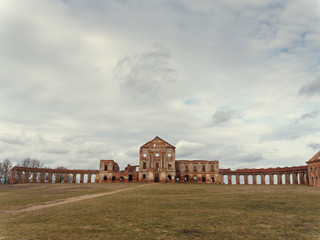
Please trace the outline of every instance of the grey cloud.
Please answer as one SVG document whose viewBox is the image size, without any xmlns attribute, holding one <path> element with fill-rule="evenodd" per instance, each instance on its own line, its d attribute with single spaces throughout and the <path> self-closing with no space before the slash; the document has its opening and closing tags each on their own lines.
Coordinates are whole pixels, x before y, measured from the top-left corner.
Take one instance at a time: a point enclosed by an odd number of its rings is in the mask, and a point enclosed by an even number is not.
<svg viewBox="0 0 320 240">
<path fill-rule="evenodd" d="M 303 114 L 297 119 L 296 118 L 296 123 L 300 123 L 298 122 L 309 119 L 313 119 L 317 117 L 319 115 L 320 111 L 318 110 L 313 110 L 313 111 Z"/>
<path fill-rule="evenodd" d="M 176 81 L 176 71 L 170 66 L 170 62 L 171 54 L 164 50 L 160 48 L 156 48 L 153 50 L 148 52 L 140 53 L 120 59 L 117 64 L 115 70 L 116 77 L 120 80 L 121 90 L 124 95 L 129 94 L 132 98 L 144 99 L 149 98 L 149 100 L 154 98 L 159 94 L 166 94 L 165 90 L 170 88 L 171 84 Z"/>
<path fill-rule="evenodd" d="M 225 110 L 219 110 L 214 113 L 212 117 L 211 126 L 215 126 L 225 122 L 229 122 L 232 118 L 236 117 L 238 113 L 236 110 L 232 109 L 227 109 Z"/>
<path fill-rule="evenodd" d="M 320 92 L 320 76 L 316 78 L 311 82 L 310 82 L 305 85 L 300 89 L 299 94 L 304 95 L 312 95 L 319 94 Z"/>
<path fill-rule="evenodd" d="M 311 144 L 307 144 L 307 148 L 308 147 L 316 151 L 319 151 L 320 149 L 320 143 L 309 143 Z"/>
</svg>

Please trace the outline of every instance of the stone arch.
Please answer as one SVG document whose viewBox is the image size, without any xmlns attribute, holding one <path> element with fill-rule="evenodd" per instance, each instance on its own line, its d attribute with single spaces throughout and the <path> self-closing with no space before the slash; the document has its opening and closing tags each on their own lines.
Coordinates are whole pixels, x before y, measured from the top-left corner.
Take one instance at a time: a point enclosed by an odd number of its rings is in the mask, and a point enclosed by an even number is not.
<svg viewBox="0 0 320 240">
<path fill-rule="evenodd" d="M 248 175 L 248 184 L 253 184 L 253 176 L 252 175 Z"/>
<path fill-rule="evenodd" d="M 278 184 L 278 175 L 276 174 L 274 174 L 272 175 L 273 179 L 273 184 L 275 184 L 273 185 Z"/>
<path fill-rule="evenodd" d="M 189 182 L 189 175 L 185 175 L 184 177 L 184 181 L 187 182 Z"/>
<path fill-rule="evenodd" d="M 89 174 L 85 173 L 83 179 L 83 183 L 88 183 L 88 175 Z"/>
<path fill-rule="evenodd" d="M 228 175 L 223 175 L 223 182 L 224 184 L 228 184 Z"/>
<path fill-rule="evenodd" d="M 231 176 L 232 184 L 236 184 L 236 176 L 234 175 Z"/>
<path fill-rule="evenodd" d="M 197 176 L 193 176 L 193 182 L 198 182 L 198 180 Z"/>
<path fill-rule="evenodd" d="M 264 178 L 265 176 L 265 184 L 270 184 L 270 179 L 269 175 L 265 175 Z"/>
<path fill-rule="evenodd" d="M 112 177 L 112 182 L 115 182 L 116 180 L 116 176 L 114 174 Z"/>
<path fill-rule="evenodd" d="M 240 184 L 244 184 L 244 176 L 242 175 L 239 176 L 240 180 Z"/>
<path fill-rule="evenodd" d="M 256 177 L 257 184 L 262 184 L 261 177 L 261 176 L 259 173 Z"/>
<path fill-rule="evenodd" d="M 213 177 L 212 175 L 210 179 L 211 183 L 214 183 L 215 181 L 214 175 Z"/>
<path fill-rule="evenodd" d="M 290 179 L 289 184 L 293 184 L 293 174 L 290 173 Z"/>
<path fill-rule="evenodd" d="M 103 180 L 103 181 L 107 181 L 108 179 L 106 175 L 104 175 Z"/>
<path fill-rule="evenodd" d="M 169 173 L 167 180 L 170 181 L 172 180 L 172 178 L 170 174 Z"/>
</svg>

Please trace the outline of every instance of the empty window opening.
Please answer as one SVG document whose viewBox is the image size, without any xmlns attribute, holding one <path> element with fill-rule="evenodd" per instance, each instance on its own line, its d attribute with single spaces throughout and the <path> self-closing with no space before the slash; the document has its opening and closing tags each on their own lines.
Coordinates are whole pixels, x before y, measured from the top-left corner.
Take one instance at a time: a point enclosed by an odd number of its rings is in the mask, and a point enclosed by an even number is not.
<svg viewBox="0 0 320 240">
<path fill-rule="evenodd" d="M 144 158 L 147 157 L 147 153 L 143 153 L 143 156 Z"/>
<path fill-rule="evenodd" d="M 154 182 L 159 182 L 159 175 L 160 174 L 156 173 L 154 178 Z"/>
<path fill-rule="evenodd" d="M 116 179 L 116 177 L 114 176 L 112 176 L 112 181 L 115 181 Z"/>
<path fill-rule="evenodd" d="M 213 184 L 214 180 L 214 177 L 211 177 L 211 181 Z"/>
<path fill-rule="evenodd" d="M 193 171 L 197 171 L 197 166 L 195 164 L 194 167 Z"/>
<path fill-rule="evenodd" d="M 188 182 L 189 181 L 189 177 L 190 176 L 186 175 L 185 174 L 184 181 Z"/>
<path fill-rule="evenodd" d="M 180 182 L 180 177 L 177 176 L 176 179 L 177 182 Z"/>
<path fill-rule="evenodd" d="M 171 162 L 168 162 L 168 168 L 170 171 L 171 167 Z"/>
<path fill-rule="evenodd" d="M 131 173 L 129 176 L 129 182 L 132 182 L 133 178 Z"/>
<path fill-rule="evenodd" d="M 123 181 L 124 179 L 124 177 L 122 175 L 120 178 L 120 181 Z"/>
<path fill-rule="evenodd" d="M 172 155 L 171 153 L 168 153 L 168 156 L 169 158 L 173 156 Z"/>
<path fill-rule="evenodd" d="M 202 177 L 202 181 L 203 183 L 206 182 L 206 178 L 204 177 Z"/>
<path fill-rule="evenodd" d="M 155 165 L 155 170 L 158 171 L 159 171 L 159 162 L 156 162 Z"/>
<path fill-rule="evenodd" d="M 205 171 L 205 165 L 202 165 L 202 171 Z"/>
<path fill-rule="evenodd" d="M 143 162 L 143 169 L 146 169 L 146 162 Z"/>
<path fill-rule="evenodd" d="M 171 175 L 168 175 L 168 181 L 171 181 Z"/>
<path fill-rule="evenodd" d="M 154 144 L 153 147 L 156 147 L 156 144 Z"/>
<path fill-rule="evenodd" d="M 197 182 L 197 177 L 195 175 L 193 178 L 194 183 L 195 182 Z"/>
<path fill-rule="evenodd" d="M 189 165 L 185 165 L 185 170 L 188 171 L 189 171 L 188 166 Z"/>
<path fill-rule="evenodd" d="M 159 157 L 160 156 L 159 153 L 155 153 L 155 157 Z"/>
<path fill-rule="evenodd" d="M 107 176 L 104 176 L 104 181 L 107 181 Z"/>
<path fill-rule="evenodd" d="M 104 168 L 105 171 L 109 170 L 108 169 L 108 165 L 105 165 Z"/>
</svg>

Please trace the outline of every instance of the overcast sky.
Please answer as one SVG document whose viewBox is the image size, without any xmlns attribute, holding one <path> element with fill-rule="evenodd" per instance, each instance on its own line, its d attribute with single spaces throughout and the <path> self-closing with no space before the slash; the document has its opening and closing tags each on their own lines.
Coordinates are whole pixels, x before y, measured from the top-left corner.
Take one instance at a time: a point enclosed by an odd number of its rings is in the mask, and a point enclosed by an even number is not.
<svg viewBox="0 0 320 240">
<path fill-rule="evenodd" d="M 248 168 L 304 165 L 320 148 L 320 1 L 308 0 L 258 1 L 254 0 L 188 1 L 143 1 L 127 0 L 90 1 L 0 0 L 0 160 L 7 158 L 16 163 L 27 157 L 38 159 L 50 167 L 64 166 L 73 169 L 98 169 L 99 159 L 113 159 L 123 168 L 128 164 L 138 164 L 140 146 L 157 136 L 176 146 L 176 159 L 220 160 L 220 168 Z"/>
</svg>

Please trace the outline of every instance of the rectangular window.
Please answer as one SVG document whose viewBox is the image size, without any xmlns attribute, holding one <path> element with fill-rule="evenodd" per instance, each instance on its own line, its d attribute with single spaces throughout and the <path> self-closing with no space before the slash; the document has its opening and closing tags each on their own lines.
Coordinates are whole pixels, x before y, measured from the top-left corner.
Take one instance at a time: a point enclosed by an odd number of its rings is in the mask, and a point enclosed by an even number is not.
<svg viewBox="0 0 320 240">
<path fill-rule="evenodd" d="M 197 167 L 198 166 L 194 165 L 194 171 L 197 171 Z"/>
<path fill-rule="evenodd" d="M 211 170 L 213 173 L 214 169 L 214 165 L 211 165 Z"/>
<path fill-rule="evenodd" d="M 168 162 L 168 170 L 171 170 L 171 162 Z"/>
<path fill-rule="evenodd" d="M 205 165 L 202 165 L 202 171 L 205 171 Z"/>
<path fill-rule="evenodd" d="M 158 171 L 159 171 L 159 162 L 156 162 L 155 165 L 155 170 Z"/>
<path fill-rule="evenodd" d="M 189 165 L 185 165 L 185 170 L 188 171 L 189 171 L 188 166 Z"/>
<path fill-rule="evenodd" d="M 146 179 L 146 174 L 143 174 L 143 179 Z"/>
<path fill-rule="evenodd" d="M 155 157 L 159 157 L 159 153 L 155 153 Z"/>
<path fill-rule="evenodd" d="M 143 162 L 143 169 L 146 169 L 146 162 Z"/>
<path fill-rule="evenodd" d="M 105 165 L 104 168 L 105 171 L 109 170 L 108 169 L 108 165 Z"/>
</svg>

